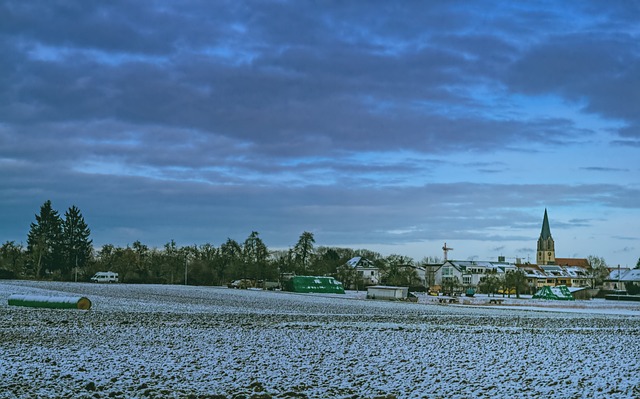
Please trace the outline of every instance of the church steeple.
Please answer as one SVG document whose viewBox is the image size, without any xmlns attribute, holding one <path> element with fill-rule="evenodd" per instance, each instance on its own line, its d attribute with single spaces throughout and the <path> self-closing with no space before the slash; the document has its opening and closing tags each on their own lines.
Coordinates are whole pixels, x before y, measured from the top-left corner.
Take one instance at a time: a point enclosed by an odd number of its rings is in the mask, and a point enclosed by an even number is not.
<svg viewBox="0 0 640 399">
<path fill-rule="evenodd" d="M 542 229 L 540 237 L 541 239 L 545 239 L 551 238 L 551 234 L 548 219 L 547 209 L 545 207 Z"/>
<path fill-rule="evenodd" d="M 537 249 L 537 263 L 540 265 L 544 265 L 555 264 L 555 254 L 554 241 L 551 235 L 546 207 L 543 220 L 542 228 L 540 236 L 538 240 Z"/>
</svg>

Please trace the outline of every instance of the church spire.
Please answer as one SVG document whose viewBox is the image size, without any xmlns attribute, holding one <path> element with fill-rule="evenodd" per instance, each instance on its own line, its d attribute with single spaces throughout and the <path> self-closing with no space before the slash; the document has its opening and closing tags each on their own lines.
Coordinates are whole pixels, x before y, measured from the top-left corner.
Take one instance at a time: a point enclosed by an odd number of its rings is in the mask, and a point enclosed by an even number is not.
<svg viewBox="0 0 640 399">
<path fill-rule="evenodd" d="M 537 263 L 540 265 L 550 265 L 555 264 L 555 246 L 554 241 L 551 235 L 546 207 L 545 210 L 540 238 L 538 239 L 537 252 Z"/>
<path fill-rule="evenodd" d="M 549 224 L 547 212 L 547 209 L 545 208 L 544 216 L 540 238 L 544 240 L 551 238 L 551 234 Z"/>
</svg>

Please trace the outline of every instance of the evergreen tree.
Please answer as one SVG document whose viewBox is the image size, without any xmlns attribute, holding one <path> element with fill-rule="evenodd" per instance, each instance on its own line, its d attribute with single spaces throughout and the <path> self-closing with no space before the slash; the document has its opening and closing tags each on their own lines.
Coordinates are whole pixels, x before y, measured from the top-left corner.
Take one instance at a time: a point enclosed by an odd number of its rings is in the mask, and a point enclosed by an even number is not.
<svg viewBox="0 0 640 399">
<path fill-rule="evenodd" d="M 27 241 L 27 251 L 31 270 L 36 278 L 42 277 L 45 272 L 52 272 L 58 269 L 61 261 L 61 251 L 62 221 L 57 211 L 52 208 L 51 201 L 47 200 L 41 207 L 39 215 L 35 215 L 36 223 L 31 223 Z"/>
<path fill-rule="evenodd" d="M 301 272 L 305 275 L 313 261 L 313 258 L 315 254 L 314 247 L 315 240 L 313 234 L 305 231 L 301 235 L 298 242 L 293 249 L 294 259 L 296 265 L 297 271 Z"/>
<path fill-rule="evenodd" d="M 253 231 L 243 244 L 243 269 L 243 273 L 248 277 L 250 276 L 256 279 L 260 279 L 264 280 L 266 274 L 266 270 L 269 254 L 266 246 L 259 236 L 258 232 Z"/>
<path fill-rule="evenodd" d="M 93 257 L 93 252 L 92 241 L 89 237 L 91 232 L 82 215 L 79 209 L 74 205 L 67 210 L 62 226 L 62 239 L 61 243 L 62 257 L 62 262 L 60 266 L 60 270 L 63 275 L 67 275 L 75 268 L 84 269 Z"/>
</svg>

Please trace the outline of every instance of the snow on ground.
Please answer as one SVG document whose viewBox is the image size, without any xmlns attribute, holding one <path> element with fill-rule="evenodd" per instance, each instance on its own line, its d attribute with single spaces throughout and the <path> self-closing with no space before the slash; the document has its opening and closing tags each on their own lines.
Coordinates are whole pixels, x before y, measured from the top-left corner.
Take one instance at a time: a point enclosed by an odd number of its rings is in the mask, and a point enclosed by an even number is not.
<svg viewBox="0 0 640 399">
<path fill-rule="evenodd" d="M 205 287 L 126 285 L 97 285 L 78 283 L 0 281 L 0 398 L 449 398 L 527 398 L 640 397 L 640 305 L 596 300 L 560 304 L 508 298 L 503 305 L 486 307 L 486 298 L 478 297 L 459 305 L 440 304 L 423 295 L 418 303 L 389 302 L 364 300 L 361 292 L 338 296 Z M 90 311 L 24 308 L 7 305 L 7 298 L 13 293 L 34 295 L 87 296 L 93 305 Z"/>
</svg>

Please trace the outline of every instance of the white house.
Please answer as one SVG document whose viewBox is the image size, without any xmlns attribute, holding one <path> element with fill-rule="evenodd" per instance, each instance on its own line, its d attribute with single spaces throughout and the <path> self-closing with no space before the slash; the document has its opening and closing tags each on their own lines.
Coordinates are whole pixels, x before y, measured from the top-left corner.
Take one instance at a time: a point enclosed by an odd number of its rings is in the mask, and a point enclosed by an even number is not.
<svg viewBox="0 0 640 399">
<path fill-rule="evenodd" d="M 366 286 L 379 284 L 380 280 L 380 269 L 373 264 L 374 263 L 365 258 L 359 257 L 354 257 L 338 268 L 338 276 L 346 288 L 356 288 L 356 284 L 360 286 Z"/>
<path fill-rule="evenodd" d="M 481 280 L 489 274 L 494 274 L 503 275 L 508 271 L 512 271 L 517 270 L 517 266 L 513 263 L 503 262 L 479 261 L 467 261 L 447 260 L 441 267 L 436 270 L 434 275 L 435 285 L 442 285 L 443 282 L 449 279 L 456 279 L 465 287 L 477 287 Z"/>
<path fill-rule="evenodd" d="M 633 283 L 640 286 L 640 269 L 620 268 L 612 269 L 608 277 L 604 282 L 603 287 L 606 290 L 627 290 L 627 283 Z"/>
</svg>

